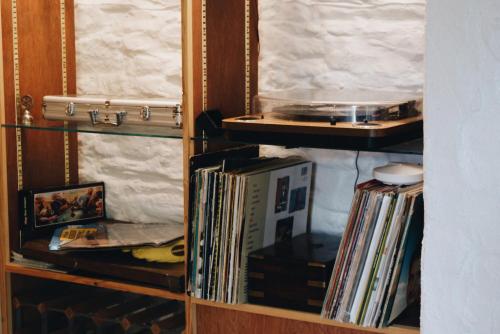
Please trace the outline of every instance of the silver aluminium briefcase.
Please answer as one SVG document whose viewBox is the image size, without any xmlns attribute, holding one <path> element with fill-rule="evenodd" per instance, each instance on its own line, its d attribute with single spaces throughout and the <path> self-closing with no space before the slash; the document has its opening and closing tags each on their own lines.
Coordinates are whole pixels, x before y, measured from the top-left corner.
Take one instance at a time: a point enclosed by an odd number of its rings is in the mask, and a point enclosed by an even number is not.
<svg viewBox="0 0 500 334">
<path fill-rule="evenodd" d="M 182 129 L 182 109 L 181 104 L 176 101 L 168 100 L 146 99 L 112 99 L 93 97 L 48 96 L 47 96 L 43 97 L 43 114 L 45 119 L 51 120 L 75 122 L 91 124 L 93 126 L 103 125 L 108 126 L 138 126 L 157 126 L 174 128 L 178 129 Z"/>
</svg>

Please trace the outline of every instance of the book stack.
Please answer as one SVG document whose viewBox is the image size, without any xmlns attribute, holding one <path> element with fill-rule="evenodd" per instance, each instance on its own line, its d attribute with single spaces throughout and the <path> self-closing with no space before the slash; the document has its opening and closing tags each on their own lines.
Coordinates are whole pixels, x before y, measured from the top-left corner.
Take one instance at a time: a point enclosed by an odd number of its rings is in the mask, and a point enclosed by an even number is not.
<svg viewBox="0 0 500 334">
<path fill-rule="evenodd" d="M 196 170 L 194 174 L 194 209 L 192 213 L 192 224 L 193 236 L 191 252 L 191 267 L 190 288 L 194 297 L 228 303 L 243 303 L 247 301 L 247 257 L 249 253 L 280 241 L 291 240 L 292 237 L 306 232 L 307 225 L 312 167 L 312 163 L 298 158 L 286 158 L 284 159 L 262 159 L 234 162 L 225 161 L 220 165 Z"/>
<path fill-rule="evenodd" d="M 385 185 L 377 181 L 369 181 L 358 186 L 354 196 L 347 225 L 340 246 L 322 311 L 323 317 L 370 327 L 384 327 L 393 321 L 406 307 L 419 299 L 419 262 L 423 228 L 423 183 L 406 187 Z"/>
</svg>

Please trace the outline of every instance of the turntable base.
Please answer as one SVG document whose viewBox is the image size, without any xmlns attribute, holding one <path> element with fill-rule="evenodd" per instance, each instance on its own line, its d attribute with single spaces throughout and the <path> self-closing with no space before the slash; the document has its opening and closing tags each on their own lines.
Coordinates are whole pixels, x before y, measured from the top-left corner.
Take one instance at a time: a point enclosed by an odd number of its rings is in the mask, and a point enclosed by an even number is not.
<svg viewBox="0 0 500 334">
<path fill-rule="evenodd" d="M 423 129 L 423 119 L 421 115 L 400 120 L 363 123 L 337 122 L 333 124 L 323 121 L 294 121 L 271 118 L 265 118 L 261 115 L 253 115 L 224 119 L 221 126 L 225 131 L 226 136 L 229 140 L 253 143 L 301 147 L 336 148 L 341 149 L 364 150 L 372 150 L 390 145 L 395 145 L 403 142 L 422 137 Z"/>
</svg>

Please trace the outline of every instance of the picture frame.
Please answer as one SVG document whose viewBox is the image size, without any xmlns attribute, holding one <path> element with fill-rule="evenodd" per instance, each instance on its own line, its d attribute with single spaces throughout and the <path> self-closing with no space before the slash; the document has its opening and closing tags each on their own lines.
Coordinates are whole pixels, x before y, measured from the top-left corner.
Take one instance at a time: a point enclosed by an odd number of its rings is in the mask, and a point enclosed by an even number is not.
<svg viewBox="0 0 500 334">
<path fill-rule="evenodd" d="M 106 219 L 105 190 L 105 186 L 103 182 L 95 182 L 82 184 L 24 190 L 20 194 L 21 198 L 20 213 L 24 220 L 22 228 L 21 227 L 23 241 L 51 235 L 57 227 L 73 224 L 80 225 Z"/>
</svg>

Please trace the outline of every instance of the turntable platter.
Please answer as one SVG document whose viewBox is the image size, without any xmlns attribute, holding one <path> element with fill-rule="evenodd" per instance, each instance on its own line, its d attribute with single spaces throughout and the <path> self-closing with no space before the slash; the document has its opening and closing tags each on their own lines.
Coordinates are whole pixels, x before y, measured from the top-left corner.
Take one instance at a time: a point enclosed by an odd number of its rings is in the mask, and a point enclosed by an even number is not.
<svg viewBox="0 0 500 334">
<path fill-rule="evenodd" d="M 326 121 L 349 122 L 354 123 L 376 121 L 401 120 L 405 118 L 418 116 L 422 107 L 422 98 L 415 94 L 405 94 L 388 92 L 336 90 L 329 91 L 313 90 L 304 90 L 300 91 L 286 91 L 261 94 L 254 98 L 254 109 L 257 114 L 261 114 L 266 118 L 271 118 L 301 121 Z"/>
</svg>

